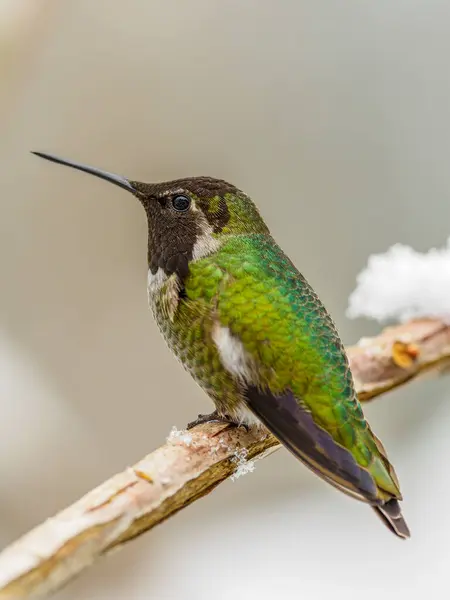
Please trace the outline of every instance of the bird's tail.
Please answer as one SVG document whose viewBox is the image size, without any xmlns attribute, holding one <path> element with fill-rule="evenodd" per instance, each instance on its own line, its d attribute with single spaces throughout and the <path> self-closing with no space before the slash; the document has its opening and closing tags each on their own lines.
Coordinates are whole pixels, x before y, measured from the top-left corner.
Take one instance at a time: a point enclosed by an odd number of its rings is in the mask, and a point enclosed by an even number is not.
<svg viewBox="0 0 450 600">
<path fill-rule="evenodd" d="M 400 506 L 398 500 L 393 499 L 381 505 L 373 506 L 374 510 L 387 527 L 395 534 L 402 539 L 406 539 L 410 537 L 410 531 L 402 515 Z"/>
</svg>

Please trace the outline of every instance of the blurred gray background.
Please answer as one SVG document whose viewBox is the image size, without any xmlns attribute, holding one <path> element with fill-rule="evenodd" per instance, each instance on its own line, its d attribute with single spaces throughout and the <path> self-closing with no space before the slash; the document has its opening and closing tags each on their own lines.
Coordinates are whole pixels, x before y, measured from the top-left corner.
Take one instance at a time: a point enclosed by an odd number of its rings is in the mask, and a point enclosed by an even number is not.
<svg viewBox="0 0 450 600">
<path fill-rule="evenodd" d="M 400 241 L 421 250 L 444 244 L 450 231 L 450 5 L 447 0 L 226 0 L 76 0 L 0 0 L 0 203 L 0 547 L 162 443 L 173 425 L 181 426 L 211 405 L 166 349 L 146 306 L 146 226 L 142 209 L 128 194 L 95 179 L 31 156 L 30 149 L 54 152 L 144 181 L 207 174 L 231 180 L 255 198 L 279 242 L 319 292 L 332 313 L 347 344 L 378 331 L 377 324 L 345 319 L 346 300 L 369 255 Z M 325 486 L 283 450 L 258 464 L 253 475 L 220 486 L 215 492 L 89 571 L 58 595 L 59 600 L 178 599 L 354 598 L 447 597 L 450 521 L 448 468 L 450 411 L 448 380 L 419 383 L 375 402 L 365 410 L 397 468 L 405 498 L 404 509 L 414 537 L 406 544 L 390 535 L 368 509 Z"/>
</svg>

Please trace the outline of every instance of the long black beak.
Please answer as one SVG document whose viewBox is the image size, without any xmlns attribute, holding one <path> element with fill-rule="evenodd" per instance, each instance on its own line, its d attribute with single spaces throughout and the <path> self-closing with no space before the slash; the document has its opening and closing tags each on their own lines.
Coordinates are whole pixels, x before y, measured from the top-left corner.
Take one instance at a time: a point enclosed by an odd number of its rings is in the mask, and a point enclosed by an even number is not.
<svg viewBox="0 0 450 600">
<path fill-rule="evenodd" d="M 33 154 L 53 162 L 68 166 L 81 171 L 88 173 L 112 183 L 132 193 L 136 193 L 136 190 L 126 178 L 109 172 L 86 165 L 68 160 L 52 155 L 44 153 L 32 151 Z"/>
</svg>

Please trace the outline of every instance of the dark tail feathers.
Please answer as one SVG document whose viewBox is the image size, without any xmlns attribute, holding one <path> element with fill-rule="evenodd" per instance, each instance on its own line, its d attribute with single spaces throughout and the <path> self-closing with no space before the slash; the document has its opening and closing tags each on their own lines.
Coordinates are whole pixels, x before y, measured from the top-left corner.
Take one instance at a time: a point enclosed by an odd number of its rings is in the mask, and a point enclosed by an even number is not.
<svg viewBox="0 0 450 600">
<path fill-rule="evenodd" d="M 410 531 L 402 515 L 400 506 L 397 500 L 393 499 L 381 505 L 377 506 L 373 506 L 374 510 L 388 528 L 395 534 L 402 539 L 406 539 L 410 537 Z"/>
</svg>

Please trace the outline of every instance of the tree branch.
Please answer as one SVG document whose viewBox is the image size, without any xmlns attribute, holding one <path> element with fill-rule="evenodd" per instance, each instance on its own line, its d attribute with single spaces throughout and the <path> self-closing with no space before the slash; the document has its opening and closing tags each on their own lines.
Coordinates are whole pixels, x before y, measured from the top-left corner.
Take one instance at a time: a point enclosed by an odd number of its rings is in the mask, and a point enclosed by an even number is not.
<svg viewBox="0 0 450 600">
<path fill-rule="evenodd" d="M 207 424 L 186 432 L 173 431 L 166 443 L 133 466 L 112 478 L 54 517 L 45 522 L 4 550 L 0 555 L 0 600 L 11 600 L 42 597 L 55 591 L 103 555 L 145 532 L 211 491 L 229 476 L 237 476 L 253 469 L 252 459 L 261 458 L 280 447 L 274 437 L 265 433 L 257 434 L 221 424 Z M 385 329 L 378 337 L 362 339 L 357 346 L 347 349 L 359 396 L 362 401 L 368 401 L 428 372 L 438 373 L 450 368 L 450 327 L 437 320 L 421 320 Z"/>
</svg>

